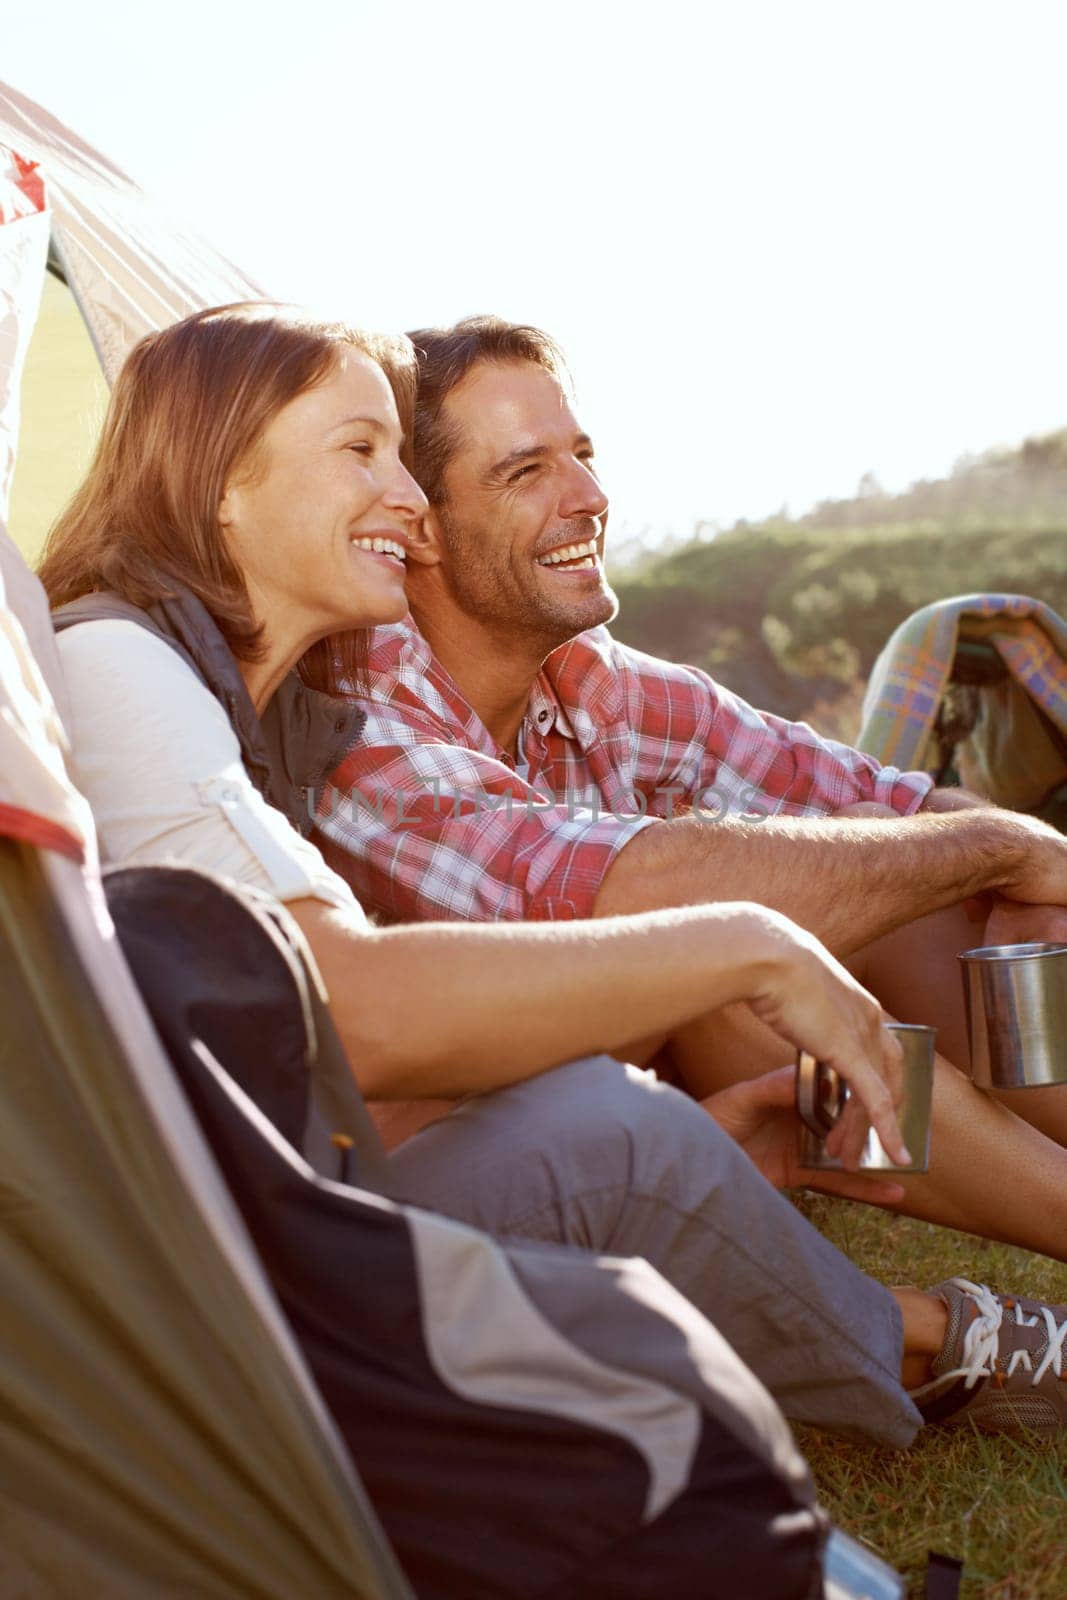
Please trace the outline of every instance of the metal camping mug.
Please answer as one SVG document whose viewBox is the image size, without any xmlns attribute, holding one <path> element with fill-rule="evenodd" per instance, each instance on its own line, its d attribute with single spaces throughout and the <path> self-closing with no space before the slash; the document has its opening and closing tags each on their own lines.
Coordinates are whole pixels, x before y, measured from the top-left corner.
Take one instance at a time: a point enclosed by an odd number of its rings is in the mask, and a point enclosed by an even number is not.
<svg viewBox="0 0 1067 1600">
<path fill-rule="evenodd" d="M 925 1173 L 929 1167 L 930 1123 L 936 1029 L 925 1025 L 887 1023 L 903 1048 L 903 1097 L 897 1113 L 904 1141 L 914 1160 L 907 1166 L 896 1165 L 886 1154 L 875 1131 L 870 1129 L 859 1163 L 859 1171 L 891 1171 L 897 1173 Z M 842 1112 L 850 1092 L 840 1075 L 805 1051 L 798 1052 L 796 1082 L 796 1106 L 800 1122 L 800 1166 L 825 1171 L 844 1171 L 841 1161 L 827 1155 L 824 1140 Z"/>
<path fill-rule="evenodd" d="M 1067 943 L 1026 943 L 977 948 L 961 954 L 973 1079 L 982 1088 L 1007 1089 L 1067 1084 Z"/>
</svg>

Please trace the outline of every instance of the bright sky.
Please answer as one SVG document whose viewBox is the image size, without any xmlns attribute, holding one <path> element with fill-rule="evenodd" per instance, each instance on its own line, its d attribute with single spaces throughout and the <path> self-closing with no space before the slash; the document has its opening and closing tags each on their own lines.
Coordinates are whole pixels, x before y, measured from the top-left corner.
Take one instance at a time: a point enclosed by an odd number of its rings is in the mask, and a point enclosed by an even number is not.
<svg viewBox="0 0 1067 1600">
<path fill-rule="evenodd" d="M 947 470 L 961 453 L 1067 425 L 1067 232 L 1064 225 L 1067 9 L 1056 0 L 705 0 L 562 0 L 521 5 L 477 0 L 188 0 L 166 8 L 136 0 L 44 0 L 4 19 L 0 75 L 74 126 L 275 293 L 337 307 L 369 326 L 414 327 L 486 309 L 546 326 L 569 351 L 583 421 L 595 437 L 616 531 L 688 532 L 696 518 L 729 521 L 848 492 L 868 469 L 890 487 Z"/>
</svg>

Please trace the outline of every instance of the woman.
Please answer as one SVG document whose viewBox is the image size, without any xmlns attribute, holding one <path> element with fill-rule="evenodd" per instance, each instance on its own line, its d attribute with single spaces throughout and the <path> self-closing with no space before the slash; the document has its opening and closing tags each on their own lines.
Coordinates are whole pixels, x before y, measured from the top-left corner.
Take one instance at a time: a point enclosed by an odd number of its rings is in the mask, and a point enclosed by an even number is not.
<svg viewBox="0 0 1067 1600">
<path fill-rule="evenodd" d="M 874 1001 L 810 937 L 778 915 L 747 905 L 690 908 L 582 925 L 369 927 L 350 893 L 310 844 L 306 798 L 356 735 L 352 712 L 328 693 L 358 668 L 359 628 L 404 615 L 404 559 L 410 529 L 426 505 L 401 458 L 414 381 L 410 346 L 259 304 L 206 311 L 140 342 L 118 378 L 96 457 L 84 485 L 53 531 L 40 574 L 59 613 L 59 647 L 71 693 L 75 774 L 95 811 L 104 855 L 122 862 L 176 856 L 267 889 L 286 902 L 315 951 L 359 1085 L 370 1100 L 475 1097 L 406 1143 L 390 1157 L 394 1192 L 498 1232 L 559 1239 L 646 1257 L 708 1313 L 791 1415 L 901 1443 L 919 1422 L 897 1380 L 925 1381 L 948 1326 L 943 1297 L 880 1289 L 849 1266 L 776 1196 L 714 1120 L 723 1121 L 775 1184 L 796 1181 L 788 1073 L 716 1095 L 704 1108 L 605 1057 L 572 1061 L 678 1025 L 716 1005 L 745 1000 L 782 1034 L 841 1069 L 856 1093 L 830 1143 L 853 1166 L 866 1133 L 865 1105 L 886 1147 L 905 1160 L 890 1091 L 899 1057 Z M 901 1188 L 844 1174 L 825 1186 L 862 1196 L 898 1200 Z"/>
</svg>

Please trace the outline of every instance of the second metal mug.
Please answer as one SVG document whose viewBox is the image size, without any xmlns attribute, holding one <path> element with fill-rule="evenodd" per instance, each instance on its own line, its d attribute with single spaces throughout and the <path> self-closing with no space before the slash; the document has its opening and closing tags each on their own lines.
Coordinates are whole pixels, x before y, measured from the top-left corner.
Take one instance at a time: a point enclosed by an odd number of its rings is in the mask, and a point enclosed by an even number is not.
<svg viewBox="0 0 1067 1600">
<path fill-rule="evenodd" d="M 897 1173 L 924 1173 L 929 1169 L 930 1118 L 935 1052 L 936 1029 L 926 1025 L 886 1024 L 898 1038 L 903 1050 L 903 1098 L 897 1113 L 904 1141 L 913 1156 L 911 1165 L 899 1166 L 888 1157 L 875 1131 L 871 1128 L 859 1162 L 859 1171 L 891 1171 Z M 797 1058 L 796 1102 L 800 1123 L 800 1164 L 807 1169 L 830 1171 L 845 1171 L 840 1161 L 826 1154 L 825 1139 L 843 1110 L 850 1091 L 837 1072 L 818 1061 L 808 1052 L 800 1051 Z"/>
<path fill-rule="evenodd" d="M 973 1079 L 982 1088 L 1014 1089 L 1067 1083 L 1067 944 L 1026 943 L 978 948 L 961 954 Z"/>
</svg>

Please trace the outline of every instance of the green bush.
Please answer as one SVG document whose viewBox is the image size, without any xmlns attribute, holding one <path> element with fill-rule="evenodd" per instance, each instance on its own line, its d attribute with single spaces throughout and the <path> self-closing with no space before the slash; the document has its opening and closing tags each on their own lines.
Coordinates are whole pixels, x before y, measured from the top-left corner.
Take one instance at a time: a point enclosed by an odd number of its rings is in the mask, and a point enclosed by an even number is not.
<svg viewBox="0 0 1067 1600">
<path fill-rule="evenodd" d="M 973 512 L 953 526 L 932 522 L 847 528 L 783 522 L 729 530 L 710 543 L 691 545 L 647 564 L 639 575 L 616 582 L 622 608 L 615 632 L 625 641 L 649 652 L 702 667 L 752 701 L 786 715 L 801 715 L 817 701 L 832 700 L 864 679 L 889 635 L 908 614 L 932 601 L 957 594 L 992 591 L 1032 594 L 1067 615 L 1067 516 L 1059 527 L 976 526 Z"/>
</svg>

